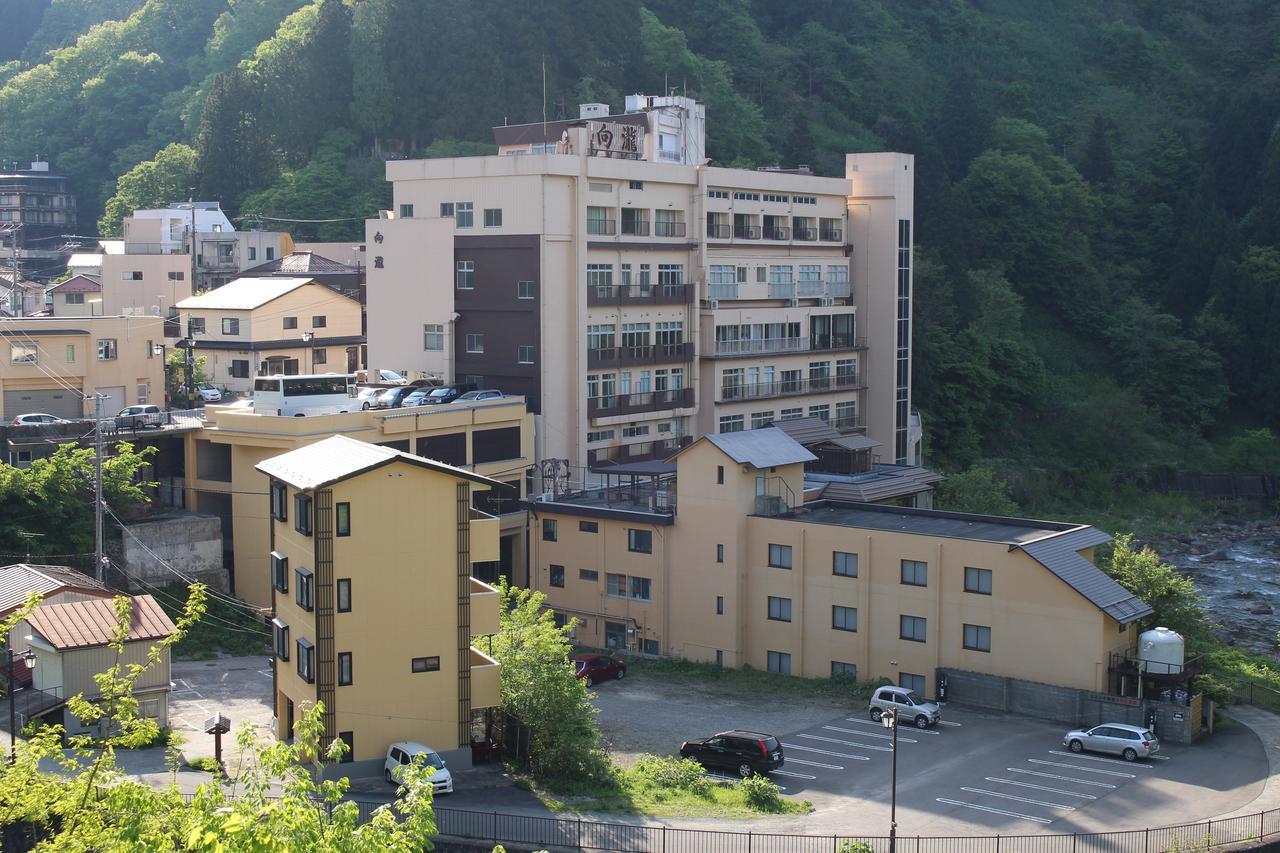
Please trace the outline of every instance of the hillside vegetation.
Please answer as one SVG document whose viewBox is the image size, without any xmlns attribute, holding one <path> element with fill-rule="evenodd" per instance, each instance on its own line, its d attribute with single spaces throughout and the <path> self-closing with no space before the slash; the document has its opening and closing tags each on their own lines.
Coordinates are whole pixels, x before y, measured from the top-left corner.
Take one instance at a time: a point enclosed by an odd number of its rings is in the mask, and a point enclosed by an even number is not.
<svg viewBox="0 0 1280 853">
<path fill-rule="evenodd" d="M 1116 476 L 1154 466 L 1259 468 L 1259 455 L 1280 458 L 1269 432 L 1230 439 L 1247 428 L 1280 423 L 1280 99 L 1280 9 L 1266 0 L 1067 0 L 936 0 L 910 4 L 855 0 L 646 0 L 485 0 L 0 0 L 0 101 L 0 160 L 45 157 L 76 180 L 83 233 L 114 233 L 132 203 L 167 203 L 174 187 L 192 187 L 237 215 L 359 220 L 389 201 L 380 158 L 491 152 L 490 126 L 540 117 L 544 60 L 550 117 L 572 115 L 582 100 L 620 104 L 629 91 L 683 90 L 707 103 L 709 155 L 724 164 L 810 163 L 821 174 L 841 174 L 845 151 L 897 149 L 917 155 L 916 403 L 925 416 L 928 461 L 952 472 L 985 463 L 1012 475 L 1024 509 L 1084 494 L 1092 501 L 1114 500 Z M 359 221 L 289 225 L 300 236 L 337 239 L 361 234 Z"/>
</svg>

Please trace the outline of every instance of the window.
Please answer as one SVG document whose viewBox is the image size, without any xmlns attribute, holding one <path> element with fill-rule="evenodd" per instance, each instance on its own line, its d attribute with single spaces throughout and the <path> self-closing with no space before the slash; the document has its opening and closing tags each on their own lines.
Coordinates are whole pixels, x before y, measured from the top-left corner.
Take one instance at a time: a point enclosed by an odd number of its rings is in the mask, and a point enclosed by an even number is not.
<svg viewBox="0 0 1280 853">
<path fill-rule="evenodd" d="M 927 619 L 920 617 L 902 615 L 900 618 L 900 639 L 908 640 L 918 642 L 926 642 L 926 627 Z"/>
<path fill-rule="evenodd" d="M 629 596 L 633 599 L 643 601 L 651 601 L 651 579 L 642 577 L 637 577 L 633 576 L 629 578 Z"/>
<path fill-rule="evenodd" d="M 626 598 L 626 576 L 622 574 L 606 573 L 606 592 L 608 596 L 613 597 Z"/>
<path fill-rule="evenodd" d="M 737 415 L 719 417 L 719 426 L 718 431 L 721 433 L 727 433 L 743 431 L 745 426 L 745 420 L 744 415 Z"/>
<path fill-rule="evenodd" d="M 484 210 L 484 227 L 502 227 L 502 209 L 489 208 Z"/>
<path fill-rule="evenodd" d="M 295 496 L 295 517 L 294 522 L 295 530 L 306 535 L 311 535 L 312 531 L 312 522 L 311 517 L 312 501 L 309 496 L 300 493 Z"/>
<path fill-rule="evenodd" d="M 312 349 L 312 357 L 311 361 L 313 365 L 327 364 L 327 354 L 328 350 L 324 348 Z"/>
<path fill-rule="evenodd" d="M 855 664 L 833 660 L 831 663 L 831 678 L 840 678 L 845 677 L 857 680 L 857 668 Z"/>
<path fill-rule="evenodd" d="M 342 537 L 351 535 L 351 514 L 349 502 L 338 502 L 335 507 L 335 531 L 336 535 Z"/>
<path fill-rule="evenodd" d="M 833 575 L 849 577 L 858 577 L 858 556 L 856 553 L 840 552 L 833 552 Z"/>
<path fill-rule="evenodd" d="M 905 585 L 922 586 L 927 586 L 927 563 L 925 562 L 910 560 L 901 560 L 901 584 Z"/>
<path fill-rule="evenodd" d="M 796 204 L 803 204 L 816 205 L 816 196 L 792 196 L 792 202 Z"/>
<path fill-rule="evenodd" d="M 283 592 L 288 592 L 288 558 L 276 551 L 272 551 L 270 556 L 272 568 L 272 583 L 276 590 Z"/>
<path fill-rule="evenodd" d="M 239 318 L 222 318 L 221 324 L 223 335 L 239 335 Z"/>
<path fill-rule="evenodd" d="M 597 570 L 580 569 L 579 574 L 579 580 L 596 583 L 599 579 L 599 574 Z"/>
<path fill-rule="evenodd" d="M 468 260 L 461 260 L 456 262 L 456 288 L 462 290 L 473 290 L 475 285 L 475 265 L 474 261 Z"/>
<path fill-rule="evenodd" d="M 443 218 L 452 218 L 454 215 L 454 206 L 452 202 L 442 202 L 439 207 L 440 211 L 440 216 Z"/>
<path fill-rule="evenodd" d="M 413 218 L 414 214 L 414 204 L 399 204 L 399 215 L 401 219 Z"/>
<path fill-rule="evenodd" d="M 266 247 L 265 251 L 266 255 L 266 259 L 269 261 L 274 259 L 275 248 L 271 247 Z M 215 226 L 216 228 L 220 226 Z"/>
<path fill-rule="evenodd" d="M 992 571 L 980 568 L 966 567 L 964 578 L 964 592 L 988 595 L 992 595 Z"/>
<path fill-rule="evenodd" d="M 639 529 L 632 529 L 628 528 L 628 550 L 632 552 L 643 553 L 652 553 L 652 531 Z"/>
<path fill-rule="evenodd" d="M 716 544 L 716 563 L 724 563 L 725 549 L 723 544 Z"/>
<path fill-rule="evenodd" d="M 412 673 L 435 672 L 440 670 L 440 656 L 430 656 L 428 657 L 416 657 L 412 659 L 411 666 Z"/>
<path fill-rule="evenodd" d="M 81 305 L 85 303 L 85 293 L 66 293 L 65 298 L 66 304 L 70 304 Z"/>
<path fill-rule="evenodd" d="M 315 315 L 312 317 L 311 324 L 312 328 L 325 328 L 327 325 L 327 317 L 324 315 Z"/>
<path fill-rule="evenodd" d="M 349 763 L 354 761 L 354 733 L 350 731 L 338 732 L 338 737 L 346 747 L 338 763 Z"/>
<path fill-rule="evenodd" d="M 708 197 L 718 199 L 727 199 L 731 196 L 727 190 L 719 189 L 708 189 Z"/>
<path fill-rule="evenodd" d="M 780 420 L 800 419 L 804 416 L 802 408 L 789 408 L 787 409 L 782 409 L 781 412 Z"/>
<path fill-rule="evenodd" d="M 296 642 L 296 667 L 298 675 L 307 683 L 314 683 L 314 646 L 308 640 L 300 638 Z"/>
<path fill-rule="evenodd" d="M 755 192 L 735 191 L 733 195 L 735 200 L 754 201 L 760 201 L 760 194 Z"/>
<path fill-rule="evenodd" d="M 352 606 L 351 579 L 338 579 L 336 582 L 336 606 L 337 612 L 351 612 Z"/>
<path fill-rule="evenodd" d="M 544 518 L 542 521 L 542 540 L 554 542 L 558 540 L 558 521 L 555 519 Z"/>
<path fill-rule="evenodd" d="M 123 271 L 121 274 L 121 279 L 125 281 L 139 281 L 143 280 L 143 275 L 141 271 Z"/>
<path fill-rule="evenodd" d="M 288 316 L 283 318 L 283 328 L 286 330 L 292 330 L 297 329 L 298 324 L 296 316 Z"/>
<path fill-rule="evenodd" d="M 725 471 L 723 465 L 717 465 L 717 485 L 723 485 L 725 481 L 724 478 Z"/>
<path fill-rule="evenodd" d="M 465 345 L 467 353 L 471 353 L 480 354 L 484 353 L 484 335 L 481 333 L 468 333 L 465 337 Z"/>
<path fill-rule="evenodd" d="M 613 185 L 611 183 L 599 182 L 589 182 L 589 190 L 592 192 L 596 192 L 611 193 L 613 189 Z"/>
<path fill-rule="evenodd" d="M 658 656 L 659 652 L 659 641 L 652 639 L 643 639 L 641 642 L 641 653 L 648 655 Z"/>
<path fill-rule="evenodd" d="M 791 654 L 774 651 L 767 651 L 767 671 L 777 673 L 790 675 L 791 671 Z"/>
<path fill-rule="evenodd" d="M 715 662 L 717 667 L 722 667 L 724 663 L 723 652 L 722 650 L 716 650 Z"/>
<path fill-rule="evenodd" d="M 101 361 L 114 360 L 117 358 L 117 343 L 116 339 L 99 339 L 97 342 L 97 359 Z"/>
<path fill-rule="evenodd" d="M 526 280 L 522 280 L 517 282 L 518 299 L 535 299 L 535 289 L 533 281 Z"/>
<path fill-rule="evenodd" d="M 832 625 L 833 629 L 853 632 L 857 630 L 857 612 L 856 608 L 834 605 L 832 606 Z"/>
<path fill-rule="evenodd" d="M 751 429 L 761 429 L 771 426 L 774 420 L 774 411 L 761 412 L 752 413 L 751 418 Z"/>
<path fill-rule="evenodd" d="M 769 544 L 768 563 L 769 567 L 776 567 L 786 569 L 792 569 L 792 545 Z"/>
<path fill-rule="evenodd" d="M 337 658 L 337 684 L 340 686 L 348 686 L 352 684 L 352 652 L 339 652 Z"/>
<path fill-rule="evenodd" d="M 598 533 L 598 523 L 594 521 L 579 521 L 579 531 L 589 533 Z"/>
<path fill-rule="evenodd" d="M 256 251 L 256 247 L 250 246 L 247 249 L 247 256 L 248 260 L 252 261 L 256 260 L 257 256 Z"/>
<path fill-rule="evenodd" d="M 38 364 L 38 347 L 36 343 L 19 342 L 11 344 L 11 364 Z"/>
<path fill-rule="evenodd" d="M 715 611 L 716 615 L 724 615 L 724 597 L 717 595 L 715 603 Z"/>
<path fill-rule="evenodd" d="M 287 488 L 283 483 L 273 482 L 270 488 L 271 510 L 271 515 L 273 519 L 281 521 L 287 521 Z"/>
<path fill-rule="evenodd" d="M 908 673 L 899 673 L 898 686 L 904 689 L 914 692 L 923 697 L 925 694 L 925 679 L 923 675 L 912 674 Z"/>
<path fill-rule="evenodd" d="M 642 426 L 623 427 L 622 436 L 625 438 L 634 438 L 649 435 L 650 429 L 647 424 Z"/>
<path fill-rule="evenodd" d="M 237 378 L 249 378 L 249 361 L 246 359 L 236 359 L 231 361 L 228 369 L 230 377 Z"/>
<path fill-rule="evenodd" d="M 189 317 L 187 322 L 189 334 L 194 335 L 206 333 L 206 318 L 200 317 Z"/>
<path fill-rule="evenodd" d="M 283 621 L 277 618 L 272 620 L 273 646 L 275 657 L 283 661 L 289 660 L 289 626 Z"/>
<path fill-rule="evenodd" d="M 965 624 L 963 628 L 963 649 L 985 652 L 991 652 L 991 627 Z"/>
<path fill-rule="evenodd" d="M 457 202 L 455 205 L 455 226 L 458 228 L 469 228 L 473 227 L 474 221 L 473 202 Z"/>
<path fill-rule="evenodd" d="M 634 190 L 644 190 L 644 185 L 643 181 L 635 180 L 629 180 L 629 189 Z"/>
<path fill-rule="evenodd" d="M 788 598 L 769 596 L 767 600 L 769 620 L 787 622 L 791 622 L 791 609 L 792 601 Z"/>
<path fill-rule="evenodd" d="M 549 569 L 549 580 L 550 586 L 554 587 L 563 588 L 565 584 L 565 574 L 563 565 L 550 564 Z"/>
<path fill-rule="evenodd" d="M 65 350 L 66 363 L 75 363 L 75 345 L 71 344 L 67 344 Z"/>
<path fill-rule="evenodd" d="M 521 364 L 534 364 L 534 353 L 535 347 L 530 345 L 522 345 L 518 347 L 518 353 L 517 362 Z"/>
<path fill-rule="evenodd" d="M 295 571 L 295 600 L 298 606 L 308 612 L 314 610 L 314 575 L 310 570 L 304 567 L 298 567 Z"/>
</svg>

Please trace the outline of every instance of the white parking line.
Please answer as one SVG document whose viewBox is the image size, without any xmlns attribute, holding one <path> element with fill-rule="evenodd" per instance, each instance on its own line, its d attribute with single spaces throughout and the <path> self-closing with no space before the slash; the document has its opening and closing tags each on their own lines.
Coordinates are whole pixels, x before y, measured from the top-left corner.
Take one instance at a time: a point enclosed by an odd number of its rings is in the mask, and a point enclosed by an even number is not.
<svg viewBox="0 0 1280 853">
<path fill-rule="evenodd" d="M 968 787 L 961 787 L 963 791 L 1005 799 L 1046 807 L 1059 809 L 1067 811 L 1074 811 L 1075 807 L 1055 803 L 1047 801 L 1036 800 L 1003 793 Z"/>
<path fill-rule="evenodd" d="M 855 748 L 885 752 L 892 752 L 891 746 L 883 746 L 853 742 L 839 739 L 809 734 L 800 734 L 795 737 L 831 743 L 836 743 Z"/>
<path fill-rule="evenodd" d="M 1034 789 L 1061 795 L 1071 796 L 1083 799 L 1094 800 L 1098 798 L 1093 795 L 1079 793 L 1051 787 L 997 777 L 985 777 L 985 780 L 993 782 Z"/>
<path fill-rule="evenodd" d="M 985 812 L 1007 816 L 1031 821 L 1043 824 L 1048 824 L 1052 822 L 1050 819 L 1043 818 L 994 808 L 943 798 L 936 798 L 937 802 L 968 808 Z"/>
<path fill-rule="evenodd" d="M 788 757 L 786 761 L 790 763 L 798 764 L 829 769 L 841 770 L 846 769 L 842 766 Z"/>
<path fill-rule="evenodd" d="M 792 750 L 797 750 L 816 753 L 831 756 L 857 760 L 869 761 L 870 757 L 838 752 L 795 744 L 783 742 L 783 747 Z"/>
<path fill-rule="evenodd" d="M 1151 769 L 1150 765 L 1141 764 L 1136 762 L 1130 762 L 1121 760 L 1057 750 L 1050 750 L 1048 754 L 1059 756 L 1075 758 L 1107 763 L 1118 764 L 1129 767 L 1145 769 Z"/>
<path fill-rule="evenodd" d="M 1077 765 L 1032 758 L 1027 760 L 1031 763 L 1071 769 L 1075 771 L 1094 773 L 1126 778 L 1136 778 L 1135 774 L 1123 773 L 1115 771 L 1086 767 Z"/>
<path fill-rule="evenodd" d="M 267 678 L 272 678 L 273 674 L 272 670 L 268 669 L 263 670 L 256 670 L 257 673 Z"/>
<path fill-rule="evenodd" d="M 1147 757 L 1152 760 L 1165 761 L 1171 760 L 1170 756 L 1154 754 Z"/>
<path fill-rule="evenodd" d="M 904 721 L 900 718 L 899 725 L 905 728 L 909 728 L 916 734 L 937 735 L 941 733 L 934 730 L 926 729 L 920 729 L 913 724 L 915 723 L 908 721 Z M 857 717 L 847 717 L 846 721 L 872 726 L 879 728 L 883 728 L 883 723 L 872 721 Z M 899 740 L 903 740 L 900 736 Z"/>
<path fill-rule="evenodd" d="M 962 724 L 958 722 L 940 719 L 937 724 L 942 725 L 954 727 L 961 727 Z"/>
<path fill-rule="evenodd" d="M 816 779 L 816 776 L 798 773 L 777 769 L 768 772 L 772 775 L 780 775 L 797 778 L 812 780 Z"/>
<path fill-rule="evenodd" d="M 1098 787 L 1103 787 L 1113 789 L 1118 786 L 1111 784 L 1099 781 L 1079 779 L 1055 774 L 1010 767 L 1006 769 L 1010 772 L 1071 782 Z"/>
<path fill-rule="evenodd" d="M 870 733 L 833 726 L 826 725 L 822 727 L 825 730 L 835 731 L 865 737 L 869 737 L 884 740 L 892 740 L 892 736 L 884 734 Z M 916 740 L 899 736 L 898 743 L 919 743 Z"/>
</svg>

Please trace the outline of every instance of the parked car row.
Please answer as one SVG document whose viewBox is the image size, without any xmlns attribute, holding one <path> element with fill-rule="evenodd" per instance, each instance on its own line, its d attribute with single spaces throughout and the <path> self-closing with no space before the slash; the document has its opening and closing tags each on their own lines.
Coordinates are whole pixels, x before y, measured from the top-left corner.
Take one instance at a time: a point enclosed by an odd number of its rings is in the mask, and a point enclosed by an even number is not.
<svg viewBox="0 0 1280 853">
<path fill-rule="evenodd" d="M 480 389 L 473 383 L 457 383 L 448 385 L 434 386 L 420 382 L 388 388 L 378 387 L 364 387 L 359 389 L 356 396 L 362 410 L 403 408 L 459 402 L 464 403 L 505 398 L 502 391 L 494 389 Z"/>
<path fill-rule="evenodd" d="M 113 419 L 117 430 L 134 430 L 150 427 L 159 427 L 164 424 L 165 412 L 157 405 L 140 404 L 124 408 Z M 46 413 L 27 413 L 15 417 L 11 424 L 15 426 L 24 426 L 58 424 L 68 424 L 74 421 Z"/>
</svg>

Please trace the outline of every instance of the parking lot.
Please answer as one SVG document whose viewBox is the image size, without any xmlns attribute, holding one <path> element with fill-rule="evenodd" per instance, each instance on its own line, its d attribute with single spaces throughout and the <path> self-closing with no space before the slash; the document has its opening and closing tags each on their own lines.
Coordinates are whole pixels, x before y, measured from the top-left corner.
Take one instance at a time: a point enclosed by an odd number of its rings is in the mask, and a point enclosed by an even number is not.
<svg viewBox="0 0 1280 853">
<path fill-rule="evenodd" d="M 189 758 L 214 755 L 213 737 L 204 733 L 204 721 L 219 713 L 226 715 L 232 722 L 232 733 L 223 739 L 224 757 L 234 755 L 237 732 L 244 726 L 254 726 L 268 734 L 273 714 L 271 703 L 271 671 L 268 658 L 264 656 L 249 657 L 228 657 L 210 661 L 173 661 L 171 673 L 172 685 L 169 702 L 169 720 L 171 729 L 184 738 L 183 753 Z"/>
</svg>

